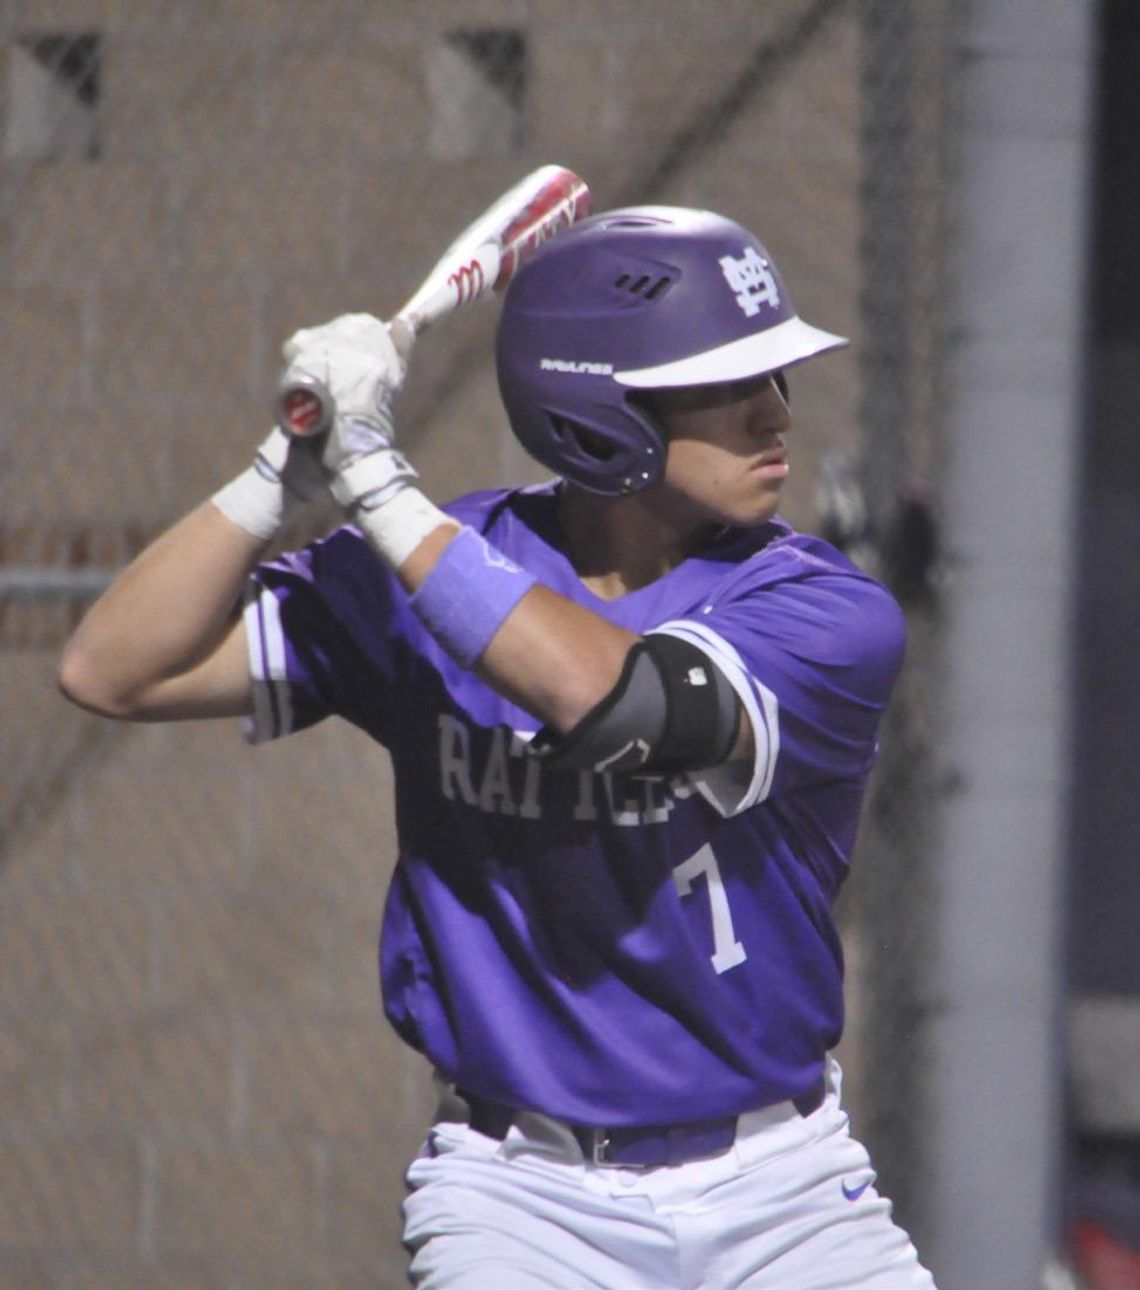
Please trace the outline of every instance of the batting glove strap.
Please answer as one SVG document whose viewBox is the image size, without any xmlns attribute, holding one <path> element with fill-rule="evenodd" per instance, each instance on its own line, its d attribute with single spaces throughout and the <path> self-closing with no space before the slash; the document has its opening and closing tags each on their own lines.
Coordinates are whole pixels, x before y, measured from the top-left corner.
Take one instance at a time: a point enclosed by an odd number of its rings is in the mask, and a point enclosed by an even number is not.
<svg viewBox="0 0 1140 1290">
<path fill-rule="evenodd" d="M 376 509 L 418 479 L 418 473 L 404 454 L 389 446 L 350 461 L 334 476 L 329 486 L 334 497 L 341 506 L 350 511 L 357 508 L 366 511 Z"/>
<path fill-rule="evenodd" d="M 402 485 L 379 505 L 371 509 L 358 508 L 356 520 L 371 546 L 393 570 L 398 570 L 423 540 L 440 527 L 457 528 L 455 521 L 422 494 L 411 482 Z"/>
<path fill-rule="evenodd" d="M 252 465 L 213 495 L 211 500 L 231 521 L 258 539 L 266 542 L 274 536 L 300 504 L 319 495 L 324 489 L 324 475 L 318 462 L 306 445 L 295 443 L 276 427 L 260 445 Z"/>
</svg>

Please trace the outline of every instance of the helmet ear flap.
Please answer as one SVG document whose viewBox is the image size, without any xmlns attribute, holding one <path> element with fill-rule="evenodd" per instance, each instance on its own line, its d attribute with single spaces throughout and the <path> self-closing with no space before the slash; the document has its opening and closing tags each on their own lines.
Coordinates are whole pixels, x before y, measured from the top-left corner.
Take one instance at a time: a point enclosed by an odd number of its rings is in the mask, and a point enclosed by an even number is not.
<svg viewBox="0 0 1140 1290">
<path fill-rule="evenodd" d="M 647 432 L 664 446 L 668 441 L 668 434 L 664 420 L 654 408 L 652 401 L 653 391 L 645 391 L 637 390 L 626 395 L 625 405 L 628 412 L 641 422 Z"/>
<path fill-rule="evenodd" d="M 623 492 L 633 492 L 640 491 L 658 481 L 664 473 L 668 449 L 668 439 L 664 424 L 659 417 L 640 400 L 627 397 L 625 404 L 626 415 L 639 427 L 644 439 L 636 468 Z"/>
<path fill-rule="evenodd" d="M 641 400 L 629 399 L 622 404 L 620 432 L 615 432 L 612 415 L 594 421 L 583 408 L 576 414 L 547 407 L 541 413 L 548 428 L 544 448 L 548 457 L 547 464 L 581 487 L 601 495 L 620 496 L 643 490 L 660 478 L 664 468 L 667 445 L 662 425 Z"/>
</svg>

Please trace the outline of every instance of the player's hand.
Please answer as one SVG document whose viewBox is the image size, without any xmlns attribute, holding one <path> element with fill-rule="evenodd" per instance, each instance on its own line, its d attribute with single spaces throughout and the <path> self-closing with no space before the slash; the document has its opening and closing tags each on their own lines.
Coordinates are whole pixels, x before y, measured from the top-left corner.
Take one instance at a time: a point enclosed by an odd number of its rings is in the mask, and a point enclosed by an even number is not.
<svg viewBox="0 0 1140 1290">
<path fill-rule="evenodd" d="M 371 426 L 391 443 L 395 437 L 390 404 L 402 385 L 406 372 L 405 356 L 398 348 L 387 324 L 369 314 L 345 314 L 322 325 L 297 331 L 284 343 L 285 380 L 311 377 L 321 382 L 332 396 L 338 416 L 360 421 Z"/>
<path fill-rule="evenodd" d="M 282 485 L 287 495 L 287 503 L 294 501 L 307 502 L 323 494 L 327 486 L 327 479 L 314 444 L 287 434 L 278 427 L 274 427 L 258 447 L 254 463 L 255 468 L 262 477 Z"/>
<path fill-rule="evenodd" d="M 367 314 L 346 314 L 322 326 L 299 330 L 286 342 L 282 352 L 286 363 L 285 384 L 311 378 L 323 383 L 335 406 L 333 425 L 320 443 L 320 458 L 334 496 L 345 508 L 377 506 L 417 476 L 414 467 L 394 448 L 396 433 L 391 407 L 406 375 L 412 333 L 400 324 L 390 326 Z"/>
</svg>

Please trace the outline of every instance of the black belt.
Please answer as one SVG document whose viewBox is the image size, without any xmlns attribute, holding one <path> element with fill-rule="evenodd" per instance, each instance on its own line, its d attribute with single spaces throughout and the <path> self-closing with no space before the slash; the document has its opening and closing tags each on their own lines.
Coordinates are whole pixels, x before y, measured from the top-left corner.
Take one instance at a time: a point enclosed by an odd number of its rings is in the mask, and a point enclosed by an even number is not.
<svg viewBox="0 0 1140 1290">
<path fill-rule="evenodd" d="M 734 1144 L 739 1117 L 734 1116 L 672 1125 L 596 1128 L 566 1125 L 577 1140 L 587 1161 L 595 1164 L 631 1167 L 650 1167 L 679 1164 L 724 1153 Z M 456 1090 L 470 1108 L 470 1126 L 478 1132 L 495 1140 L 503 1140 L 518 1113 L 515 1109 L 487 1100 L 463 1090 Z M 796 1111 L 805 1119 L 822 1105 L 826 1093 L 822 1076 L 810 1090 L 790 1100 Z"/>
</svg>

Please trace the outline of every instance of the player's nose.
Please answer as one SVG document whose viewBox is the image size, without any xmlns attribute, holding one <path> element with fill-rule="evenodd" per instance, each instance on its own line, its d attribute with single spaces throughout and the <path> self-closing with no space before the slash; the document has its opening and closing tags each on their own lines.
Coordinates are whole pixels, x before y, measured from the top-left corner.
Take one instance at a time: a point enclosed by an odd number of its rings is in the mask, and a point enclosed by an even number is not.
<svg viewBox="0 0 1140 1290">
<path fill-rule="evenodd" d="M 783 435 L 791 428 L 791 418 L 788 406 L 774 382 L 770 380 L 753 392 L 746 405 L 746 422 L 751 433 L 759 435 Z"/>
</svg>

